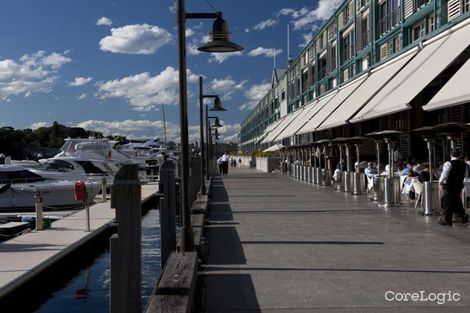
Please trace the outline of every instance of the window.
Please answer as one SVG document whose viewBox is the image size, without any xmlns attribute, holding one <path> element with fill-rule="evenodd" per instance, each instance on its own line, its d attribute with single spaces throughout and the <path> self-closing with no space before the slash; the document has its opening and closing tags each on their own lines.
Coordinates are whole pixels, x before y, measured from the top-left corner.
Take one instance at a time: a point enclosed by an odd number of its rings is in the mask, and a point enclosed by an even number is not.
<svg viewBox="0 0 470 313">
<path fill-rule="evenodd" d="M 282 89 L 281 94 L 281 101 L 284 101 L 286 97 L 286 94 L 285 89 Z"/>
<path fill-rule="evenodd" d="M 419 39 L 425 35 L 425 31 L 424 22 L 419 22 L 419 23 L 414 25 L 412 28 L 412 41 L 415 41 Z"/>
<path fill-rule="evenodd" d="M 353 31 L 350 32 L 346 34 L 343 34 L 343 37 L 341 41 L 341 57 L 342 63 L 343 63 L 349 60 L 353 57 L 354 53 Z"/>
<path fill-rule="evenodd" d="M 463 13 L 466 13 L 470 11 L 470 0 L 463 0 Z"/>
<path fill-rule="evenodd" d="M 428 32 L 433 32 L 435 29 L 435 20 L 433 15 L 432 15 L 428 17 Z"/>
<path fill-rule="evenodd" d="M 369 4 L 370 0 L 356 0 L 356 7 L 358 12 L 364 7 Z"/>
<path fill-rule="evenodd" d="M 405 18 L 407 18 L 419 10 L 428 3 L 431 1 L 429 0 L 404 0 L 404 14 Z"/>
<path fill-rule="evenodd" d="M 364 71 L 367 69 L 368 69 L 369 65 L 369 56 L 367 56 L 363 58 L 361 64 L 361 70 Z"/>
<path fill-rule="evenodd" d="M 389 30 L 400 22 L 400 0 L 385 0 L 379 4 L 378 17 L 378 34 L 379 36 Z"/>
<path fill-rule="evenodd" d="M 319 80 L 323 79 L 326 75 L 326 66 L 327 62 L 326 61 L 326 57 L 324 57 L 319 59 Z"/>
</svg>

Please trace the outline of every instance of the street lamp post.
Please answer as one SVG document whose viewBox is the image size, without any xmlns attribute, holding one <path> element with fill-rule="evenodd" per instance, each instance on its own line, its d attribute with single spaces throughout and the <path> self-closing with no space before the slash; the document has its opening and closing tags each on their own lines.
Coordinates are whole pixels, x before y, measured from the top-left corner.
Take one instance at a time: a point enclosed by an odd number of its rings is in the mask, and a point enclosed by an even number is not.
<svg viewBox="0 0 470 313">
<path fill-rule="evenodd" d="M 201 75 L 199 78 L 199 96 L 200 130 L 201 154 L 201 169 L 202 173 L 201 178 L 201 193 L 206 195 L 205 180 L 206 173 L 208 170 L 208 166 L 205 171 L 204 168 L 206 166 L 205 157 L 209 158 L 209 153 L 205 154 L 204 149 L 204 126 L 203 119 L 204 121 L 203 112 L 203 102 L 204 98 L 214 98 L 214 107 L 209 110 L 212 111 L 226 111 L 221 105 L 220 99 L 218 95 L 204 95 L 203 90 L 203 78 Z M 220 125 L 217 118 L 215 127 L 220 127 Z M 206 116 L 208 116 L 208 109 L 206 105 Z"/>
<path fill-rule="evenodd" d="M 186 28 L 186 19 L 216 19 L 213 24 L 212 32 L 209 33 L 210 40 L 207 44 L 197 49 L 206 52 L 230 52 L 239 51 L 244 48 L 230 41 L 231 37 L 228 30 L 228 26 L 223 17 L 221 12 L 211 13 L 185 13 L 185 0 L 177 0 L 178 47 L 179 61 L 180 117 L 181 165 L 181 197 L 182 213 L 183 217 L 182 238 L 180 247 L 181 251 L 194 251 L 194 244 L 190 216 L 189 185 L 189 151 L 188 128 L 187 99 L 187 79 L 186 48 L 185 34 Z"/>
</svg>

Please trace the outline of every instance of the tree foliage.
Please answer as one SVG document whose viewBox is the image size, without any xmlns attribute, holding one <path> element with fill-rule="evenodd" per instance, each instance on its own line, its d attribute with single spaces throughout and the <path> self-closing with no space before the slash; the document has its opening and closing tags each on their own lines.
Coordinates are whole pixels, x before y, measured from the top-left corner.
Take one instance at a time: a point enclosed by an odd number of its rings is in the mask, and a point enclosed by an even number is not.
<svg viewBox="0 0 470 313">
<path fill-rule="evenodd" d="M 24 149 L 29 148 L 60 148 L 64 142 L 64 138 L 88 138 L 92 133 L 94 137 L 102 138 L 104 136 L 100 133 L 87 131 L 85 129 L 77 127 L 68 127 L 55 122 L 49 127 L 41 127 L 35 130 L 29 129 L 15 129 L 11 127 L 0 127 L 0 152 L 15 159 L 22 159 L 24 156 Z"/>
</svg>

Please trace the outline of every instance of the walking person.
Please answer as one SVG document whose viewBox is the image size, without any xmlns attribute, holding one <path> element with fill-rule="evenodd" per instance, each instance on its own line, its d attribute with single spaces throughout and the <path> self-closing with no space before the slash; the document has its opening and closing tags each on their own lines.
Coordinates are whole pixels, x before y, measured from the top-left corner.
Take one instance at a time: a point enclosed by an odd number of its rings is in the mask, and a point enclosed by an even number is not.
<svg viewBox="0 0 470 313">
<path fill-rule="evenodd" d="M 223 174 L 226 175 L 228 174 L 228 165 L 230 158 L 230 157 L 225 151 L 224 153 L 221 157 L 222 163 Z"/>
<path fill-rule="evenodd" d="M 220 174 L 222 175 L 224 173 L 223 164 L 222 156 L 218 158 L 217 161 L 219 171 L 219 175 Z"/>
<path fill-rule="evenodd" d="M 452 225 L 453 212 L 459 215 L 462 223 L 468 223 L 468 216 L 465 212 L 460 195 L 464 186 L 463 180 L 467 177 L 469 177 L 470 168 L 464 161 L 460 160 L 460 155 L 458 151 L 455 150 L 451 152 L 451 160 L 444 163 L 442 174 L 441 173 L 439 180 L 439 185 L 442 190 L 443 188 L 444 194 L 442 200 L 442 207 L 443 211 L 438 223 L 442 225 Z"/>
</svg>

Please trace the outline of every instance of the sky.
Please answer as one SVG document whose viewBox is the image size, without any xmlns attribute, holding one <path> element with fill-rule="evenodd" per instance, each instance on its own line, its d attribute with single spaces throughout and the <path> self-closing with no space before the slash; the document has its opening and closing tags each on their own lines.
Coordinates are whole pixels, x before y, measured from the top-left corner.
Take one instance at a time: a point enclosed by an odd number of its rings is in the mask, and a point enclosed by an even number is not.
<svg viewBox="0 0 470 313">
<path fill-rule="evenodd" d="M 138 138 L 163 137 L 162 105 L 165 113 L 168 139 L 179 142 L 179 106 L 177 35 L 175 1 L 171 0 L 1 0 L 0 5 L 0 127 L 33 128 L 50 125 L 55 121 L 68 126 L 76 126 L 109 134 Z M 232 40 L 245 48 L 241 53 L 215 54 L 199 52 L 196 48 L 206 43 L 213 20 L 187 20 L 186 30 L 188 80 L 189 142 L 198 140 L 199 128 L 198 77 L 204 78 L 204 94 L 220 94 L 226 112 L 216 112 L 224 126 L 219 130 L 222 141 L 236 142 L 240 124 L 250 111 L 269 90 L 275 54 L 277 68 L 287 68 L 287 24 L 290 29 L 290 54 L 295 58 L 319 28 L 343 1 L 336 0 L 295 1 L 291 0 L 186 0 L 186 12 L 207 12 L 222 11 L 232 34 Z"/>
</svg>

